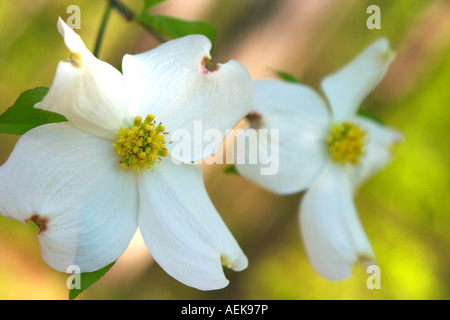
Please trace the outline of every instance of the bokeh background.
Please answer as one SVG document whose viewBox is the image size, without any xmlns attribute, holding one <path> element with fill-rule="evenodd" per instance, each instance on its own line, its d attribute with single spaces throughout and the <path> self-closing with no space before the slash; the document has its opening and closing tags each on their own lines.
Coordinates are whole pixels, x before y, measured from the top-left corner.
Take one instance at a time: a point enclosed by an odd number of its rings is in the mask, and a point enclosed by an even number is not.
<svg viewBox="0 0 450 320">
<path fill-rule="evenodd" d="M 270 193 L 236 175 L 223 174 L 224 164 L 205 167 L 205 183 L 212 200 L 251 262 L 247 270 L 237 273 L 225 269 L 230 285 L 221 291 L 203 292 L 185 286 L 168 276 L 152 259 L 138 235 L 125 253 L 107 275 L 81 295 L 78 299 L 449 299 L 450 149 L 448 127 L 450 116 L 450 0 L 387 0 L 381 1 L 345 0 L 169 0 L 152 11 L 186 19 L 199 19 L 211 22 L 219 29 L 214 51 L 215 60 L 222 62 L 235 58 L 245 64 L 254 78 L 274 77 L 273 69 L 291 72 L 304 83 L 318 89 L 321 78 L 345 64 L 377 37 L 387 36 L 398 53 L 384 80 L 363 104 L 364 108 L 405 134 L 405 141 L 394 148 L 394 158 L 391 164 L 364 185 L 355 198 L 360 217 L 374 248 L 381 271 L 381 290 L 370 290 L 365 286 L 368 275 L 361 266 L 356 266 L 352 277 L 345 281 L 331 282 L 318 276 L 307 262 L 298 229 L 297 210 L 302 194 L 281 197 Z M 0 112 L 6 110 L 24 90 L 40 86 L 50 86 L 59 60 L 66 60 L 68 53 L 56 29 L 57 16 L 68 19 L 67 7 L 73 3 L 81 7 L 81 35 L 88 47 L 92 50 L 107 0 L 88 1 L 36 0 L 0 0 Z M 38 229 L 31 222 L 27 225 L 0 217 L 0 299 L 67 299 L 66 275 L 49 268 L 40 257 L 36 236 Z M 140 53 L 155 46 L 159 43 L 136 23 L 128 23 L 116 12 L 112 12 L 99 58 L 118 66 L 124 53 Z M 381 30 L 370 30 L 366 27 L 367 7 L 376 3 L 381 9 Z M 18 137 L 0 133 L 0 165 L 4 162 L 14 147 Z M 125 4 L 137 11 L 142 7 L 141 0 L 124 0 Z"/>
</svg>

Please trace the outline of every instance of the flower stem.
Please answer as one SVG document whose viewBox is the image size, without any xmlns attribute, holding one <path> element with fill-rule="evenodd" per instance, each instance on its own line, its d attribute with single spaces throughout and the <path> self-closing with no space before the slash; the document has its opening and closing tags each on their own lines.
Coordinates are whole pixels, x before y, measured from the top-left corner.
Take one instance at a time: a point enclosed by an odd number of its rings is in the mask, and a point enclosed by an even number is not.
<svg viewBox="0 0 450 320">
<path fill-rule="evenodd" d="M 137 14 L 129 8 L 123 4 L 120 0 L 109 0 L 111 6 L 117 10 L 127 21 L 135 21 L 145 28 L 148 32 L 152 34 L 159 42 L 163 43 L 167 41 L 167 39 L 157 31 L 136 18 Z"/>
<path fill-rule="evenodd" d="M 99 52 L 104 35 L 105 30 L 108 19 L 109 19 L 112 8 L 112 2 L 108 2 L 108 4 L 105 10 L 100 27 L 98 33 L 93 52 L 94 56 L 98 58 Z"/>
</svg>

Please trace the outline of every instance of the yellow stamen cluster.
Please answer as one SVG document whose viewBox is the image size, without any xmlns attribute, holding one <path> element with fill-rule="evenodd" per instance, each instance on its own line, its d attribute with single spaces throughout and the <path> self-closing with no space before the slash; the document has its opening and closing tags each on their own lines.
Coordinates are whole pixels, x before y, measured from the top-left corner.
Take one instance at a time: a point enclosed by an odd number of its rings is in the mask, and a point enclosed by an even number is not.
<svg viewBox="0 0 450 320">
<path fill-rule="evenodd" d="M 119 162 L 123 168 L 129 168 L 133 170 L 138 169 L 148 169 L 156 163 L 158 164 L 162 161 L 160 157 L 164 157 L 168 155 L 168 152 L 166 147 L 165 136 L 169 133 L 165 131 L 165 127 L 159 123 L 157 125 L 153 115 L 149 114 L 142 123 L 142 117 L 138 116 L 134 119 L 133 126 L 121 128 L 117 133 L 119 136 L 115 142 L 114 148 L 123 159 Z"/>
<path fill-rule="evenodd" d="M 331 156 L 333 160 L 340 163 L 349 162 L 353 163 L 354 165 L 358 165 L 360 156 L 364 153 L 364 139 L 366 135 L 365 131 L 361 130 L 358 126 L 348 122 L 344 122 L 342 123 L 334 124 L 330 131 L 330 134 L 327 140 Z"/>
</svg>

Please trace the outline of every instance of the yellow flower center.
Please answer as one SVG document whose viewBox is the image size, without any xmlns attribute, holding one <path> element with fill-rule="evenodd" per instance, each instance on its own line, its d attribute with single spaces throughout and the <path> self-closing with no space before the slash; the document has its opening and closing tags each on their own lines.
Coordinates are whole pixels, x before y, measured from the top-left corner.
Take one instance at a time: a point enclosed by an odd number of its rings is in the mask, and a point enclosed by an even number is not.
<svg viewBox="0 0 450 320">
<path fill-rule="evenodd" d="M 123 168 L 129 168 L 133 170 L 138 169 L 150 169 L 155 163 L 159 164 L 161 161 L 161 157 L 166 157 L 168 153 L 165 140 L 165 135 L 169 134 L 165 131 L 165 127 L 159 123 L 157 125 L 153 115 L 149 114 L 142 123 L 142 117 L 138 116 L 134 119 L 133 126 L 121 128 L 117 133 L 119 136 L 115 142 L 114 148 L 123 159 L 119 162 Z"/>
<path fill-rule="evenodd" d="M 331 156 L 334 161 L 339 163 L 350 162 L 355 165 L 358 165 L 360 157 L 364 152 L 364 139 L 366 135 L 365 131 L 361 130 L 358 126 L 348 122 L 334 124 L 331 129 L 327 140 Z"/>
</svg>

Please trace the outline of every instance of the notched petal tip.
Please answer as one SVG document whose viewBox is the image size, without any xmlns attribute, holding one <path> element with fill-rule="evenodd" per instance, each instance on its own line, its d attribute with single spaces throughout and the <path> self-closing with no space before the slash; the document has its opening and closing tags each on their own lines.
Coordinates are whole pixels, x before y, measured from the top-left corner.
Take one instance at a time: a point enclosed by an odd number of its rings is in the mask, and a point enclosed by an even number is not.
<svg viewBox="0 0 450 320">
<path fill-rule="evenodd" d="M 250 111 L 246 117 L 250 120 L 257 121 L 263 120 L 261 119 L 263 118 L 262 114 L 256 111 Z"/>
<path fill-rule="evenodd" d="M 263 125 L 263 117 L 261 113 L 255 111 L 251 111 L 246 115 L 246 119 L 250 122 L 250 127 L 254 129 L 258 129 L 262 127 Z"/>
<path fill-rule="evenodd" d="M 81 68 L 82 66 L 82 55 L 78 53 L 74 52 L 70 52 L 67 62 L 70 63 L 73 67 L 77 68 Z"/>
<path fill-rule="evenodd" d="M 398 131 L 396 131 L 396 134 L 393 140 L 394 145 L 396 143 L 398 143 L 403 142 L 405 138 L 403 133 L 402 133 Z"/>
<path fill-rule="evenodd" d="M 389 63 L 395 58 L 396 54 L 396 50 L 390 48 L 390 43 L 388 39 L 386 38 L 379 38 L 378 40 L 374 41 L 373 45 L 377 47 L 380 51 L 381 55 L 380 54 L 383 63 Z"/>
<path fill-rule="evenodd" d="M 230 268 L 232 263 L 231 262 L 228 256 L 224 254 L 222 254 L 220 258 L 221 258 L 221 263 L 222 265 L 227 267 Z"/>
<path fill-rule="evenodd" d="M 368 266 L 376 264 L 376 262 L 375 257 L 371 254 L 364 253 L 360 253 L 358 256 L 358 261 L 363 267 L 367 268 Z"/>
<path fill-rule="evenodd" d="M 204 75 L 209 74 L 219 70 L 221 64 L 218 63 L 214 65 L 210 56 L 204 56 L 201 61 L 201 65 L 203 73 Z"/>
<path fill-rule="evenodd" d="M 390 135 L 390 136 L 386 142 L 386 147 L 392 151 L 392 149 L 398 144 L 404 141 L 404 137 L 403 133 L 391 128 L 387 128 L 385 129 L 390 131 L 388 131 Z"/>
<path fill-rule="evenodd" d="M 226 267 L 235 271 L 241 271 L 247 268 L 248 266 L 248 260 L 245 255 L 243 255 L 237 258 L 232 257 L 227 254 L 224 253 L 220 255 L 221 260 L 221 264 Z"/>
<path fill-rule="evenodd" d="M 389 152 L 389 158 L 392 158 L 392 156 L 397 145 L 403 142 L 404 138 L 403 134 L 397 132 L 397 135 L 395 135 L 387 146 L 387 148 Z"/>
<path fill-rule="evenodd" d="M 389 48 L 389 49 L 385 51 L 382 55 L 382 59 L 387 63 L 389 63 L 394 59 L 396 55 L 396 51 L 393 49 Z"/>
<path fill-rule="evenodd" d="M 38 234 L 38 236 L 42 234 L 43 232 L 47 231 L 48 227 L 48 222 L 49 222 L 48 218 L 41 216 L 38 214 L 34 214 L 28 219 L 26 219 L 25 223 L 26 223 L 31 220 L 32 221 L 34 222 L 39 229 L 40 230 Z"/>
</svg>

